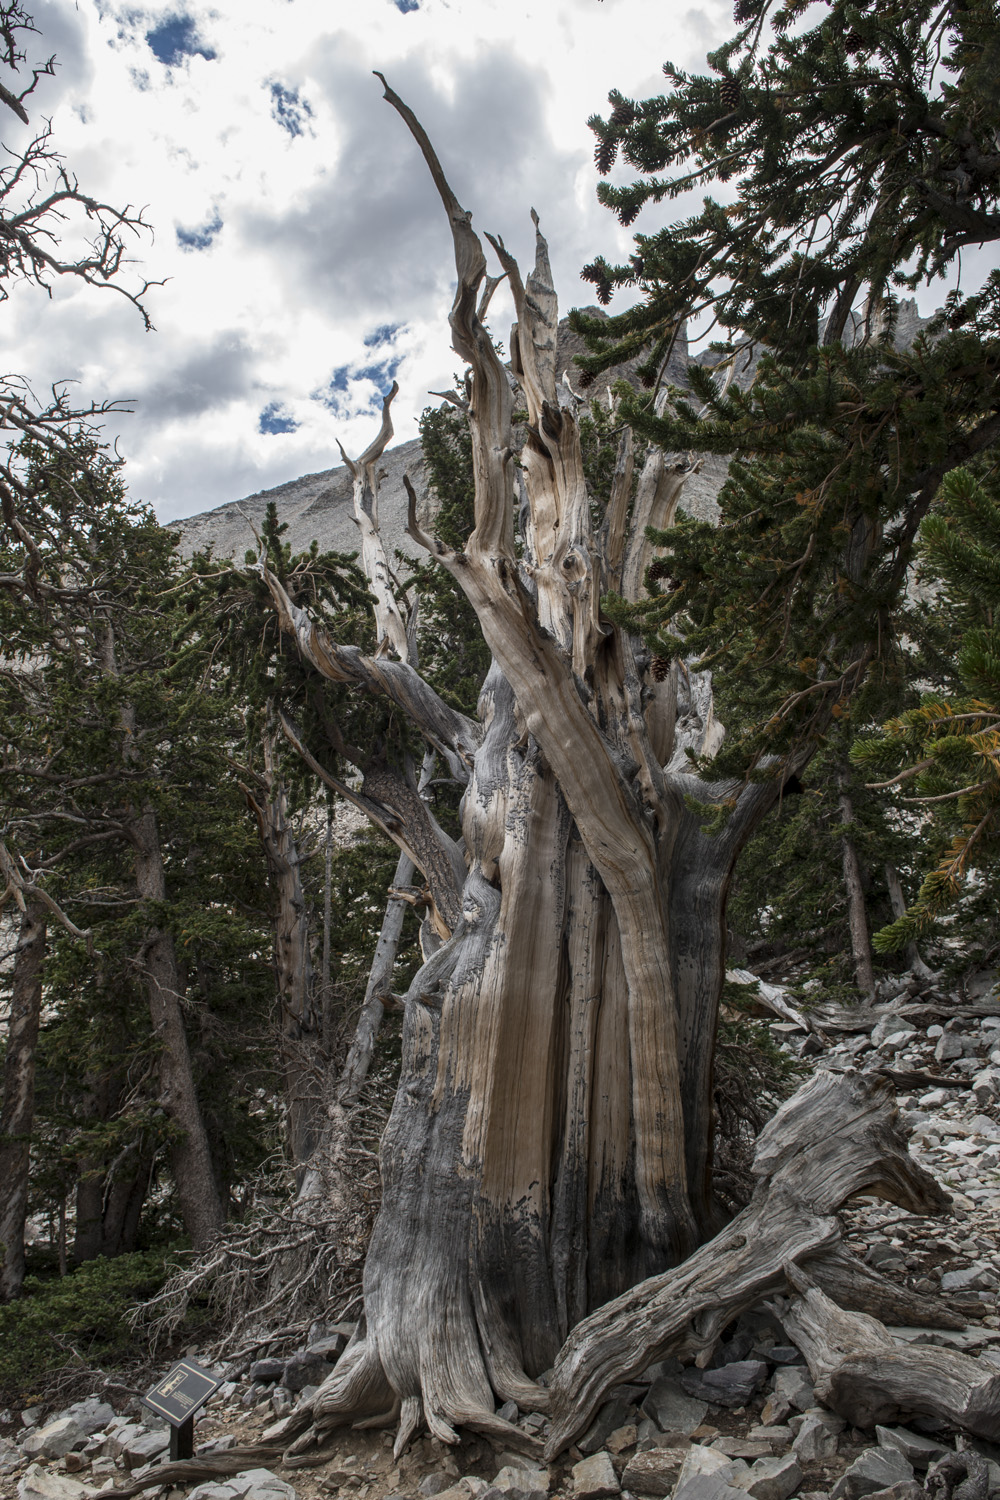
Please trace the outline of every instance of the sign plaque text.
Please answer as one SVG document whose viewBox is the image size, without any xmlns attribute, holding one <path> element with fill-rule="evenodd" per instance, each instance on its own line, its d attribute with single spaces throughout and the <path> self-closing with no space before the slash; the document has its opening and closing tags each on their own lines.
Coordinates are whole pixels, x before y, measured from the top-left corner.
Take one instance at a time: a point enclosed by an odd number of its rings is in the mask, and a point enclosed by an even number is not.
<svg viewBox="0 0 1000 1500">
<path fill-rule="evenodd" d="M 171 1427 L 170 1460 L 193 1457 L 193 1426 L 196 1413 L 222 1383 L 222 1379 L 188 1357 L 177 1363 L 144 1397 L 145 1404 L 166 1418 Z"/>
</svg>

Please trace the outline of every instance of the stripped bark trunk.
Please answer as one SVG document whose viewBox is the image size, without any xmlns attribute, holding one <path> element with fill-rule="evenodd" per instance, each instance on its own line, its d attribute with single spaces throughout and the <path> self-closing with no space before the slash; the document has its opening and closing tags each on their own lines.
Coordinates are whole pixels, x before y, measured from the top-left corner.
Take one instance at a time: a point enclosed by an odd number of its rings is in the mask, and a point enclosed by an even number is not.
<svg viewBox="0 0 1000 1500">
<path fill-rule="evenodd" d="M 848 920 L 856 985 L 868 998 L 874 998 L 875 984 L 870 937 L 865 904 L 861 867 L 854 841 L 849 831 L 854 822 L 853 805 L 842 777 L 838 805 L 840 819 L 845 831 L 841 838 L 842 866 L 848 909 Z"/>
<path fill-rule="evenodd" d="M 11 1002 L 4 1066 L 2 1110 L 0 1114 L 0 1266 L 0 1300 L 8 1301 L 20 1294 L 25 1272 L 24 1238 L 29 1186 L 30 1140 L 34 1117 L 36 1054 L 43 990 L 43 971 L 48 914 L 41 902 L 28 896 L 24 901 L 14 959 Z"/>
</svg>

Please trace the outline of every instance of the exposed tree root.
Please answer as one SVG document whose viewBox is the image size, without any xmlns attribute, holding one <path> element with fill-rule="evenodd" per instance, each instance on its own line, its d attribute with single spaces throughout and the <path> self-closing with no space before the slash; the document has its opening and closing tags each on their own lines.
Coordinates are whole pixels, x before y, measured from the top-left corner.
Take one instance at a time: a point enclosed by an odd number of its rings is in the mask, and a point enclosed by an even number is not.
<svg viewBox="0 0 1000 1500">
<path fill-rule="evenodd" d="M 830 1408 L 858 1427 L 869 1431 L 878 1423 L 892 1423 L 917 1413 L 940 1418 L 979 1437 L 994 1441 L 1000 1438 L 1000 1370 L 956 1351 L 917 1343 L 900 1348 L 877 1319 L 842 1310 L 801 1272 L 789 1267 L 789 1279 L 800 1295 L 772 1304 L 788 1335 L 805 1356 L 818 1396 Z"/>
<path fill-rule="evenodd" d="M 837 1074 L 818 1072 L 773 1117 L 758 1140 L 753 1169 L 760 1183 L 749 1206 L 722 1232 L 674 1270 L 648 1279 L 578 1323 L 557 1358 L 550 1388 L 554 1423 L 546 1455 L 554 1458 L 588 1424 L 607 1391 L 668 1354 L 694 1355 L 706 1363 L 725 1324 L 765 1295 L 786 1286 L 786 1267 L 834 1249 L 841 1237 L 835 1211 L 853 1194 L 872 1191 L 913 1212 L 941 1213 L 950 1201 L 938 1184 L 909 1157 L 889 1084 L 857 1073 Z"/>
</svg>

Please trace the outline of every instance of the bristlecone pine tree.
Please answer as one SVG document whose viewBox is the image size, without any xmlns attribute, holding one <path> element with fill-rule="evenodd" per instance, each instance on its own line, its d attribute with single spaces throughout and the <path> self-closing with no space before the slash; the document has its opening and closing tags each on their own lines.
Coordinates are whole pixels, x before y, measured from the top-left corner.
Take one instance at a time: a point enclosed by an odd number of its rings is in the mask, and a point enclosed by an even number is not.
<svg viewBox="0 0 1000 1500">
<path fill-rule="evenodd" d="M 637 312 L 611 321 L 611 338 L 653 347 L 651 380 L 681 318 L 725 275 L 733 289 L 711 291 L 730 328 L 780 329 L 793 369 L 773 358 L 757 395 L 724 398 L 705 375 L 712 420 L 623 397 L 622 406 L 670 449 L 712 446 L 746 456 L 724 499 L 732 526 L 668 532 L 691 463 L 652 445 L 634 482 L 631 428 L 623 425 L 616 473 L 603 506 L 587 491 L 577 402 L 556 370 L 557 306 L 544 238 L 526 282 L 501 240 L 490 237 L 518 312 L 507 370 L 483 322 L 493 288 L 482 246 L 412 111 L 385 85 L 423 153 L 450 222 L 457 268 L 452 345 L 470 368 L 468 414 L 475 481 L 474 528 L 460 548 L 422 530 L 411 490 L 410 535 L 452 576 L 473 608 L 493 659 L 474 718 L 446 702 L 414 667 L 412 636 L 379 543 L 377 464 L 391 433 L 387 398 L 381 434 L 355 466 L 355 501 L 380 641 L 373 655 L 337 642 L 260 562 L 284 626 L 324 678 L 387 698 L 463 784 L 460 840 L 447 835 L 415 793 L 365 755 L 366 783 L 355 796 L 419 867 L 427 884 L 424 960 L 405 997 L 401 1080 L 381 1152 L 383 1204 L 367 1257 L 359 1332 L 312 1402 L 283 1429 L 294 1457 L 343 1422 L 395 1414 L 398 1452 L 422 1425 L 446 1442 L 464 1425 L 537 1453 L 539 1440 L 498 1416 L 499 1401 L 552 1414 L 548 1451 L 556 1454 L 584 1428 L 608 1388 L 668 1352 L 706 1352 L 735 1311 L 785 1283 L 785 1264 L 805 1254 L 817 1280 L 835 1238 L 829 1184 L 869 1185 L 907 1206 L 941 1207 L 940 1196 L 891 1145 L 858 1156 L 832 1084 L 781 1111 L 743 1229 L 721 1230 L 712 1188 L 712 1082 L 729 880 L 739 849 L 892 642 L 891 605 L 903 585 L 917 525 L 945 473 L 1000 434 L 1000 351 L 978 324 L 905 358 L 892 348 L 890 280 L 915 253 L 924 271 L 971 238 L 997 234 L 995 118 L 972 91 L 930 99 L 934 44 L 909 58 L 918 85 L 913 130 L 900 131 L 902 83 L 884 88 L 881 64 L 830 96 L 819 84 L 824 58 L 779 97 L 775 78 L 802 68 L 777 48 L 759 60 L 749 25 L 723 60 L 741 84 L 743 157 L 731 170 L 750 183 L 737 211 L 705 210 L 719 247 L 712 267 L 680 230 L 657 249 L 661 277 Z M 708 156 L 705 176 L 731 172 L 706 131 L 719 107 L 715 81 L 692 79 L 668 102 L 622 110 L 597 133 L 669 161 L 671 132 Z M 761 681 L 745 698 L 733 767 L 701 780 L 686 753 L 707 756 L 721 740 L 705 678 L 678 665 L 681 629 Z M 812 1207 L 792 1224 L 764 1189 L 779 1161 L 797 1161 L 793 1176 Z M 910 157 L 925 146 L 930 164 L 967 159 L 972 189 L 948 175 L 946 201 Z M 654 555 L 670 546 L 667 586 L 646 622 L 635 617 Z M 852 350 L 840 342 L 860 290 L 870 293 L 869 343 Z M 838 220 L 836 243 L 817 239 L 857 180 L 865 187 Z M 778 732 L 759 732 L 760 708 L 781 691 Z M 518 458 L 513 427 L 515 382 L 528 436 Z M 819 310 L 833 299 L 826 349 L 815 346 Z M 640 626 L 673 665 L 653 671 Z M 802 218 L 815 224 L 811 251 L 796 249 Z M 593 369 L 622 357 L 606 340 Z M 985 34 L 984 5 L 962 9 Z M 912 41 L 909 8 L 892 21 Z M 840 1265 L 840 1296 L 857 1281 Z"/>
</svg>

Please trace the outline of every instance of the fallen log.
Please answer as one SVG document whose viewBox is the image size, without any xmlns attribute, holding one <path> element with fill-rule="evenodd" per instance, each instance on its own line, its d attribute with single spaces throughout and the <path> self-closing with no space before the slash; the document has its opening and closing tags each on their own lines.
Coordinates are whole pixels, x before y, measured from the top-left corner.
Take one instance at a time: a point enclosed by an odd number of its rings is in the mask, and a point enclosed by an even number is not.
<svg viewBox="0 0 1000 1500">
<path fill-rule="evenodd" d="M 962 1353 L 930 1345 L 910 1344 L 902 1349 L 877 1319 L 841 1309 L 798 1268 L 789 1265 L 788 1278 L 799 1294 L 790 1299 L 776 1299 L 770 1305 L 789 1337 L 805 1356 L 818 1398 L 853 1425 L 864 1430 L 922 1415 L 944 1420 L 980 1438 L 1000 1440 L 1000 1370 Z"/>
<path fill-rule="evenodd" d="M 637 1377 L 650 1363 L 672 1354 L 706 1364 L 725 1326 L 761 1298 L 787 1287 L 786 1268 L 833 1251 L 842 1237 L 836 1210 L 854 1194 L 873 1193 L 919 1215 L 942 1213 L 950 1200 L 939 1184 L 910 1157 L 890 1084 L 872 1074 L 819 1072 L 779 1109 L 758 1140 L 752 1172 L 760 1180 L 750 1203 L 723 1231 L 676 1268 L 643 1281 L 576 1324 L 556 1360 L 550 1385 L 553 1430 L 545 1455 L 554 1459 L 589 1423 L 609 1388 Z M 843 1283 L 850 1281 L 850 1266 L 841 1260 L 836 1267 Z M 870 1282 L 870 1276 L 859 1272 L 855 1282 Z"/>
<path fill-rule="evenodd" d="M 931 1329 L 964 1330 L 968 1321 L 939 1298 L 925 1296 L 893 1282 L 862 1262 L 842 1245 L 821 1256 L 809 1259 L 809 1274 L 820 1288 L 841 1307 L 850 1311 L 868 1314 L 887 1324 Z"/>
</svg>

